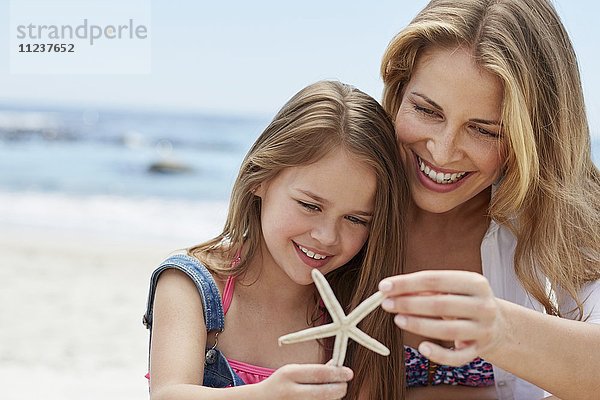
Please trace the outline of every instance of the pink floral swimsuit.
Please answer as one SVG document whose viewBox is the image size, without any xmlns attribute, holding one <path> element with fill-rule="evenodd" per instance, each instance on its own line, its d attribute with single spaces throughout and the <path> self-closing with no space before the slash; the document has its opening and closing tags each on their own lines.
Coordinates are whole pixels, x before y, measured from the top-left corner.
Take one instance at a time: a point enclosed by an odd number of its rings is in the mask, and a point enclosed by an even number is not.
<svg viewBox="0 0 600 400">
<path fill-rule="evenodd" d="M 492 365 L 480 358 L 477 358 L 468 364 L 458 367 L 438 365 L 430 361 L 416 350 L 408 346 L 404 346 L 405 352 L 406 386 L 410 387 L 414 387 L 445 384 L 450 385 L 458 385 L 474 387 L 482 387 L 494 385 L 494 375 Z"/>
</svg>

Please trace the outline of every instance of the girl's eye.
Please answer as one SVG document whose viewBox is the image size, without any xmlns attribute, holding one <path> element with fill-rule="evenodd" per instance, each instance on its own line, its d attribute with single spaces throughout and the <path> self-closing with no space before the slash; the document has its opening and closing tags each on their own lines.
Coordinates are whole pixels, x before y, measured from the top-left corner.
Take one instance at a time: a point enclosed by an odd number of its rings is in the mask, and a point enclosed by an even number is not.
<svg viewBox="0 0 600 400">
<path fill-rule="evenodd" d="M 320 208 L 316 205 L 298 200 L 297 203 L 303 208 L 311 212 L 315 212 L 320 211 Z"/>
<path fill-rule="evenodd" d="M 353 224 L 361 225 L 365 226 L 368 225 L 368 222 L 354 216 L 348 216 L 345 218 Z"/>
</svg>

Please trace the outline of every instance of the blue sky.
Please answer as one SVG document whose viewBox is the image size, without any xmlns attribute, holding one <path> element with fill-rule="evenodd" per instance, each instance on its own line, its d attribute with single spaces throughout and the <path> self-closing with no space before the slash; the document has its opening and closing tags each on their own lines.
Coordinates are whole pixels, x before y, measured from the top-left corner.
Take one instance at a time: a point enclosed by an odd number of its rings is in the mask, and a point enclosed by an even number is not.
<svg viewBox="0 0 600 400">
<path fill-rule="evenodd" d="M 0 99 L 1 103 L 80 105 L 140 109 L 196 111 L 231 114 L 270 116 L 295 92 L 305 85 L 320 79 L 337 79 L 353 84 L 379 99 L 382 87 L 378 73 L 380 58 L 388 42 L 427 2 L 422 0 L 383 0 L 374 2 L 333 0 L 329 1 L 308 0 L 301 2 L 263 1 L 234 1 L 224 2 L 151 0 L 152 23 L 151 28 L 152 73 L 135 75 L 10 75 L 9 70 L 9 43 L 7 29 L 0 37 Z M 600 74 L 600 60 L 597 49 L 600 38 L 600 25 L 596 20 L 600 12 L 598 2 L 591 0 L 556 0 L 555 4 L 569 31 L 579 57 L 593 135 L 600 138 Z M 4 0 L 0 6 L 0 26 L 8 26 L 8 0 Z"/>
</svg>

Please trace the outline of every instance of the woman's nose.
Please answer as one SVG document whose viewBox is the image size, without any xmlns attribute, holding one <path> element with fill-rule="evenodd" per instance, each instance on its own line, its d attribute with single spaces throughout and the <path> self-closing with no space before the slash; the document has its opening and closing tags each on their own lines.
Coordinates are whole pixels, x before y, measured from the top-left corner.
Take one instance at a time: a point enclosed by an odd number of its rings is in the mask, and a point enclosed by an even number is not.
<svg viewBox="0 0 600 400">
<path fill-rule="evenodd" d="M 439 167 L 443 167 L 460 160 L 463 156 L 460 144 L 460 133 L 458 129 L 450 127 L 448 127 L 438 134 L 433 135 L 428 139 L 426 147 L 432 157 L 432 162 Z"/>
</svg>

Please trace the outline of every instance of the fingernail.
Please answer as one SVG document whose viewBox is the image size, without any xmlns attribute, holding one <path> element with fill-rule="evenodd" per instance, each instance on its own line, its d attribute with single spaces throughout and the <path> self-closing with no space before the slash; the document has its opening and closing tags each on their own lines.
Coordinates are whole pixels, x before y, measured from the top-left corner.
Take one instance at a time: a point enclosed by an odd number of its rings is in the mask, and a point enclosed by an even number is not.
<svg viewBox="0 0 600 400">
<path fill-rule="evenodd" d="M 347 379 L 347 380 L 351 380 L 353 377 L 353 371 L 349 368 L 345 367 L 345 372 Z"/>
<path fill-rule="evenodd" d="M 426 357 L 430 356 L 431 352 L 432 352 L 431 348 L 427 345 L 423 344 L 424 345 L 420 345 L 418 349 L 421 354 Z"/>
<path fill-rule="evenodd" d="M 380 291 L 385 292 L 387 292 L 391 290 L 393 285 L 391 285 L 393 284 L 389 281 L 384 280 L 380 282 L 378 287 Z"/>
<path fill-rule="evenodd" d="M 402 328 L 404 328 L 407 324 L 407 319 L 405 316 L 401 315 L 396 315 L 394 318 L 396 325 Z"/>
<path fill-rule="evenodd" d="M 391 299 L 385 299 L 382 303 L 382 308 L 384 308 L 386 310 L 391 310 L 394 306 L 394 301 Z"/>
</svg>

